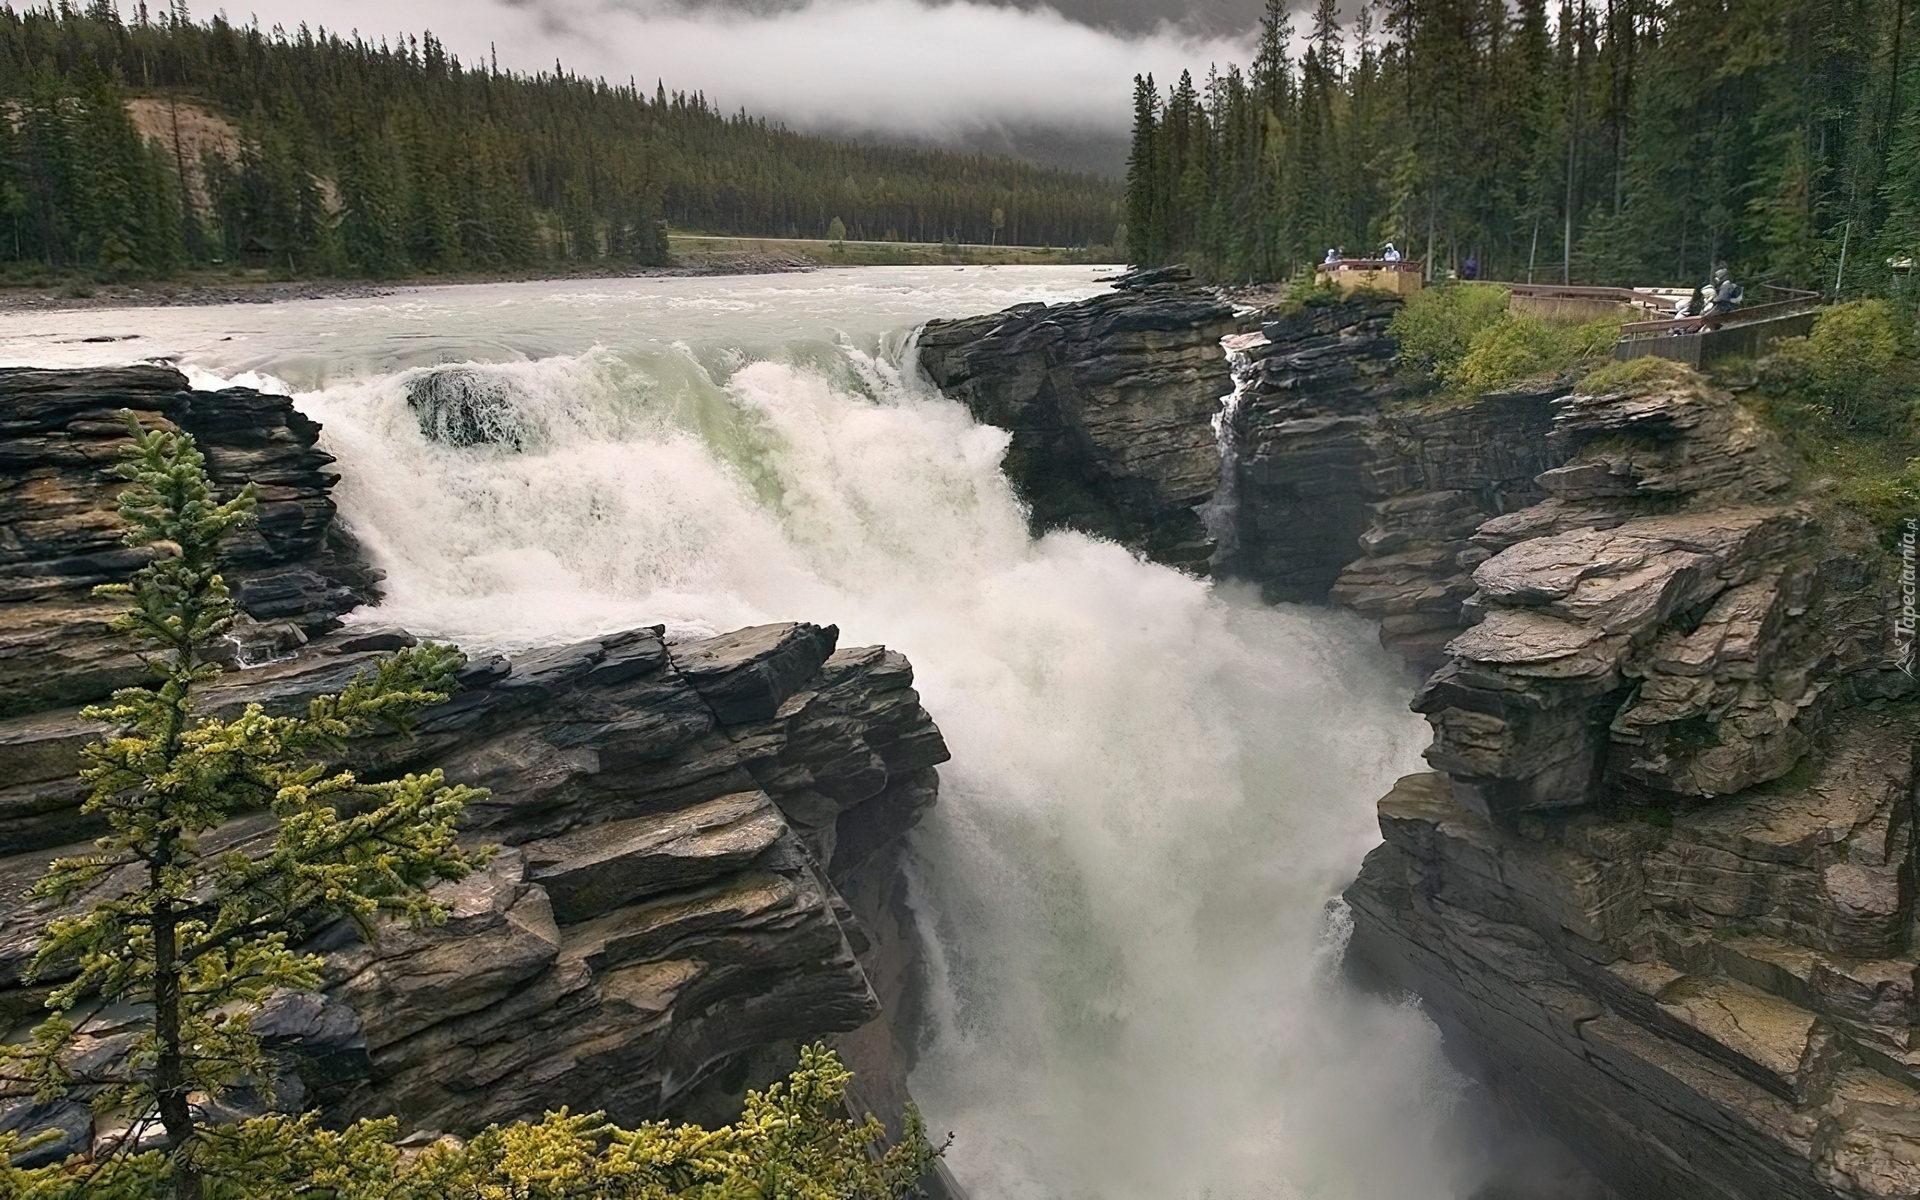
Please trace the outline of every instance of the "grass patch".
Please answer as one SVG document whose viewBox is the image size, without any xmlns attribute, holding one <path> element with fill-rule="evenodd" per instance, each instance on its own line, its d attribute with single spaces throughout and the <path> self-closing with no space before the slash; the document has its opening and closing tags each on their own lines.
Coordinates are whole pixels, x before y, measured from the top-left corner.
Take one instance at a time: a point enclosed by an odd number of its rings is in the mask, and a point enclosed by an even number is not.
<svg viewBox="0 0 1920 1200">
<path fill-rule="evenodd" d="M 1862 514 L 1886 538 L 1896 536 L 1901 519 L 1920 513 L 1920 458 L 1907 456 L 1912 447 L 1897 447 L 1882 439 L 1858 436 L 1838 439 L 1818 447 L 1808 458 L 1816 473 L 1836 480 L 1835 497 L 1843 504 Z"/>
<path fill-rule="evenodd" d="M 1608 362 L 1585 376 L 1576 386 L 1577 391 L 1591 395 L 1638 394 L 1660 388 L 1700 381 L 1702 377 L 1690 367 L 1674 360 L 1650 355 L 1622 361 Z"/>
</svg>

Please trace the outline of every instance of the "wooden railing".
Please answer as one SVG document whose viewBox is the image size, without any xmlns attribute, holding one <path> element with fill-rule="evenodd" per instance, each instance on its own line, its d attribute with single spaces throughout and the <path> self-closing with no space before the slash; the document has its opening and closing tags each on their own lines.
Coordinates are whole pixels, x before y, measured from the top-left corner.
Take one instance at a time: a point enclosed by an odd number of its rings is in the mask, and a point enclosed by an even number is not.
<svg viewBox="0 0 1920 1200">
<path fill-rule="evenodd" d="M 1636 340 L 1641 338 L 1702 331 L 1757 322 L 1807 311 L 1817 304 L 1817 293 L 1801 292 L 1791 298 L 1755 306 L 1736 309 L 1724 314 L 1629 323 L 1621 325 L 1620 336 L 1621 340 Z"/>
<path fill-rule="evenodd" d="M 1572 285 L 1530 284 L 1499 282 L 1498 286 L 1507 288 L 1511 294 L 1543 299 L 1584 299 L 1615 300 L 1626 303 L 1651 299 L 1649 294 L 1629 288 Z"/>
<path fill-rule="evenodd" d="M 1318 271 L 1325 272 L 1337 271 L 1416 272 L 1421 270 L 1421 263 L 1417 260 L 1352 259 L 1346 258 L 1331 263 L 1325 262 L 1319 264 Z"/>
<path fill-rule="evenodd" d="M 1572 311 L 1598 315 L 1610 306 L 1616 311 L 1658 313 L 1671 312 L 1680 293 L 1677 288 L 1671 291 L 1617 287 L 1541 284 L 1501 283 L 1515 300 L 1525 302 L 1530 309 L 1544 307 L 1551 311 L 1565 304 Z"/>
</svg>

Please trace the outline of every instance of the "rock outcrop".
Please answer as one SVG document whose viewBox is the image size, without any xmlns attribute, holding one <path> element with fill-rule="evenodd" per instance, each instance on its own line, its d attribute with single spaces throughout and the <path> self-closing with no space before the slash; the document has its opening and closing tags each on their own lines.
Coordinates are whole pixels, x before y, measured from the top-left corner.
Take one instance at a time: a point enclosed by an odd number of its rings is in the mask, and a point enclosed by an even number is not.
<svg viewBox="0 0 1920 1200">
<path fill-rule="evenodd" d="M 1029 510 L 1034 532 L 1063 527 L 1119 541 L 1158 561 L 1204 574 L 1213 547 L 1196 508 L 1211 496 L 1219 479 L 1219 455 L 1210 423 L 1233 384 L 1220 339 L 1247 326 L 1231 305 L 1192 285 L 1185 267 L 1123 275 L 1111 294 L 1063 305 L 1024 304 L 990 316 L 926 323 L 917 340 L 919 364 L 944 392 L 964 403 L 979 421 L 1008 430 L 1012 437 L 1003 468 Z"/>
<path fill-rule="evenodd" d="M 436 768 L 492 793 L 469 809 L 464 837 L 503 848 L 483 872 L 441 891 L 453 917 L 439 928 L 390 927 L 370 944 L 341 924 L 308 931 L 306 946 L 326 956 L 324 988 L 275 998 L 254 1022 L 282 1064 L 275 1103 L 339 1119 L 393 1114 L 408 1127 L 461 1133 L 565 1105 L 632 1123 L 714 1103 L 711 1094 L 762 1085 L 782 1069 L 779 1046 L 841 1033 L 867 1099 L 899 1109 L 907 1048 L 886 1023 L 879 996 L 911 1005 L 918 971 L 911 927 L 897 918 L 899 839 L 934 801 L 945 744 L 919 701 L 907 660 L 884 647 L 838 648 L 835 628 L 783 623 L 668 645 L 656 627 L 466 664 L 455 696 L 418 716 L 412 733 L 352 739 L 341 758 L 368 779 Z M 29 984 L 20 976 L 48 914 L 22 898 L 49 860 L 98 832 L 78 810 L 78 749 L 101 734 L 75 707 L 130 677 L 87 589 L 144 561 L 118 544 L 110 469 L 126 431 L 111 415 L 124 407 L 195 433 L 222 488 L 261 482 L 261 527 L 235 548 L 236 592 L 261 630 L 277 623 L 294 631 L 277 660 L 230 672 L 204 691 L 203 709 L 295 711 L 413 638 L 399 630 L 339 625 L 338 614 L 357 599 L 334 560 L 329 458 L 314 447 L 317 429 L 278 396 L 188 392 L 173 371 L 141 368 L 110 372 L 0 373 L 0 454 L 21 467 L 0 495 L 7 530 L 0 573 L 18 627 L 43 630 L 45 639 L 8 642 L 8 668 L 23 682 L 0 726 L 0 1010 L 12 1041 L 37 1019 L 55 973 Z M 60 1130 L 31 1160 L 52 1161 L 108 1133 L 81 1096 L 46 1106 L 0 1101 L 0 1129 Z M 339 570 L 318 603 L 300 603 L 295 571 Z M 130 1034 L 109 1024 L 84 1049 L 102 1059 L 122 1052 Z M 238 843 L 264 834 L 267 819 L 254 815 L 210 835 Z"/>
<path fill-rule="evenodd" d="M 1538 477 L 1543 502 L 1483 522 L 1467 539 L 1481 551 L 1461 631 L 1414 703 L 1433 723 L 1432 774 L 1405 778 L 1379 807 L 1384 839 L 1346 895 L 1356 920 L 1349 962 L 1369 977 L 1420 995 L 1462 1061 L 1529 1122 L 1563 1140 L 1622 1195 L 1638 1197 L 1906 1197 L 1920 1194 L 1920 1075 L 1909 1047 L 1920 1013 L 1914 1006 L 1915 744 L 1920 722 L 1912 681 L 1890 667 L 1884 581 L 1874 542 L 1843 513 L 1792 495 L 1787 453 L 1733 398 L 1702 382 L 1663 383 L 1639 394 L 1571 394 L 1556 401 L 1553 441 L 1568 457 Z"/>
<path fill-rule="evenodd" d="M 1484 396 L 1468 403 L 1436 393 L 1426 380 L 1392 370 L 1397 349 L 1387 330 L 1398 301 L 1382 297 L 1308 308 L 1265 324 L 1262 337 L 1245 344 L 1233 420 L 1233 550 L 1216 565 L 1220 573 L 1256 581 L 1270 601 L 1337 602 L 1380 621 L 1382 641 L 1424 672 L 1444 659 L 1439 649 L 1465 625 L 1460 606 L 1472 592 L 1471 569 L 1484 554 L 1469 539 L 1482 521 L 1544 499 L 1534 477 L 1563 461 L 1566 452 L 1548 442 L 1552 401 L 1563 389 Z"/>
<path fill-rule="evenodd" d="M 1535 477 L 1565 461 L 1567 449 L 1548 441 L 1558 389 L 1485 397 L 1467 404 L 1436 395 L 1430 382 L 1393 371 L 1396 348 L 1387 330 L 1398 300 L 1362 297 L 1269 319 L 1252 336 L 1233 332 L 1256 323 L 1192 286 L 1179 269 L 1128 277 L 1116 293 L 1073 305 L 1020 307 L 969 321 L 929 323 L 920 338 L 922 364 L 934 382 L 984 420 L 1014 434 L 1004 468 L 1031 505 L 1036 529 L 1063 525 L 1118 540 L 1160 563 L 1258 583 L 1269 601 L 1340 602 L 1382 622 L 1382 640 L 1425 672 L 1445 661 L 1440 649 L 1466 625 L 1460 606 L 1473 591 L 1470 571 L 1489 553 L 1470 540 L 1480 523 L 1546 498 Z M 1212 345 L 1226 335 L 1233 358 Z"/>
<path fill-rule="evenodd" d="M 216 392 L 190 391 L 181 373 L 158 365 L 85 372 L 0 368 L 0 716 L 95 700 L 144 676 L 139 662 L 105 623 L 115 608 L 91 598 L 95 584 L 125 579 L 151 552 L 124 547 L 113 501 L 123 484 L 110 473 L 128 436 L 119 413 L 130 410 L 147 424 L 165 423 L 193 434 L 206 456 L 210 476 L 224 495 L 253 480 L 259 491 L 258 522 L 232 539 L 228 582 L 250 621 L 231 644 L 235 659 L 277 657 L 338 623 L 338 616 L 374 596 L 379 578 L 333 519 L 331 456 L 316 447 L 320 428 L 283 398 L 240 388 Z"/>
</svg>

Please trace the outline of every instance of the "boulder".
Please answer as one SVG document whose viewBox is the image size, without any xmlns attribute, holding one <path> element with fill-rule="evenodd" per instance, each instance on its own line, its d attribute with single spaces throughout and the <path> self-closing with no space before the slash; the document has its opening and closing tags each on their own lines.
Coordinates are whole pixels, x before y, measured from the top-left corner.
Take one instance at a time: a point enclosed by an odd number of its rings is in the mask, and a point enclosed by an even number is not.
<svg viewBox="0 0 1920 1200">
<path fill-rule="evenodd" d="M 415 414 L 421 432 L 428 440 L 455 447 L 493 444 L 518 450 L 525 449 L 532 435 L 510 378 L 497 369 L 481 366 L 444 366 L 425 369 L 405 376 L 403 385 L 409 409 Z"/>
</svg>

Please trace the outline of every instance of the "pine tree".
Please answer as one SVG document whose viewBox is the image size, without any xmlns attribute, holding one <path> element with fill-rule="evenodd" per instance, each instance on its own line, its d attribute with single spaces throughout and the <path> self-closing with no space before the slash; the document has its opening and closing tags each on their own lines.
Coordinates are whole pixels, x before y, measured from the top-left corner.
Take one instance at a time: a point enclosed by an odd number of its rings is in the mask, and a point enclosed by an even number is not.
<svg viewBox="0 0 1920 1200">
<path fill-rule="evenodd" d="M 342 210 L 339 226 L 342 253 L 353 269 L 364 275 L 387 277 L 401 274 L 409 268 L 403 225 L 405 209 L 400 169 L 389 141 L 362 109 L 350 109 L 344 121 L 343 146 L 335 155 Z"/>
<path fill-rule="evenodd" d="M 1126 223 L 1133 246 L 1133 260 L 1146 265 L 1154 265 L 1161 261 L 1164 234 L 1160 226 L 1160 214 L 1157 197 L 1160 186 L 1158 159 L 1160 138 L 1158 93 L 1151 74 L 1134 77 L 1134 120 L 1128 170 L 1126 200 Z"/>
<path fill-rule="evenodd" d="M 1309 37 L 1318 55 L 1321 66 L 1336 78 L 1341 74 L 1344 63 L 1344 38 L 1338 18 L 1338 0 L 1318 0 Z"/>
<path fill-rule="evenodd" d="M 124 689 L 82 714 L 114 731 L 83 750 L 86 813 L 103 814 L 109 829 L 94 854 L 56 860 L 30 895 L 58 906 L 84 902 L 84 911 L 50 921 L 29 970 L 55 983 L 31 1043 L 5 1052 L 5 1077 L 43 1102 L 83 1088 L 101 1110 L 123 1109 L 137 1125 L 157 1122 L 165 1130 L 176 1197 L 196 1200 L 206 1167 L 203 1131 L 188 1099 L 195 1091 L 217 1096 L 244 1077 L 265 1088 L 275 1073 L 250 1025 L 250 1011 L 277 989 L 317 987 L 322 960 L 293 948 L 322 921 L 347 917 L 369 936 L 382 917 L 434 922 L 446 912 L 424 889 L 436 881 L 462 878 L 482 860 L 455 843 L 455 821 L 478 790 L 445 784 L 439 772 L 370 784 L 322 761 L 344 738 L 373 727 L 403 727 L 408 714 L 446 698 L 463 657 L 454 649 L 426 644 L 395 654 L 340 692 L 314 699 L 303 717 L 270 717 L 256 704 L 230 720 L 195 713 L 196 692 L 222 672 L 204 650 L 234 623 L 235 610 L 217 568 L 221 538 L 254 519 L 254 486 L 222 502 L 214 496 L 192 438 L 167 430 L 145 431 L 127 414 L 133 439 L 120 474 L 132 484 L 119 497 L 127 544 L 154 554 L 129 584 L 102 587 L 100 594 L 130 597 L 134 606 L 112 622 L 144 652 L 157 684 Z M 116 1069 L 96 1070 L 76 1063 L 76 1043 L 111 1006 L 133 1006 L 142 1028 Z M 276 818 L 271 835 L 228 843 L 215 834 L 230 818 L 262 810 Z M 69 1016 L 84 1001 L 98 1001 L 86 1016 Z"/>
<path fill-rule="evenodd" d="M 171 264 L 160 260 L 162 243 L 148 222 L 153 189 L 158 186 L 149 158 L 125 110 L 121 95 L 89 55 L 79 74 L 79 92 L 66 117 L 73 131 L 73 177 L 67 201 L 72 220 L 74 257 L 122 277 L 164 269 Z"/>
</svg>

